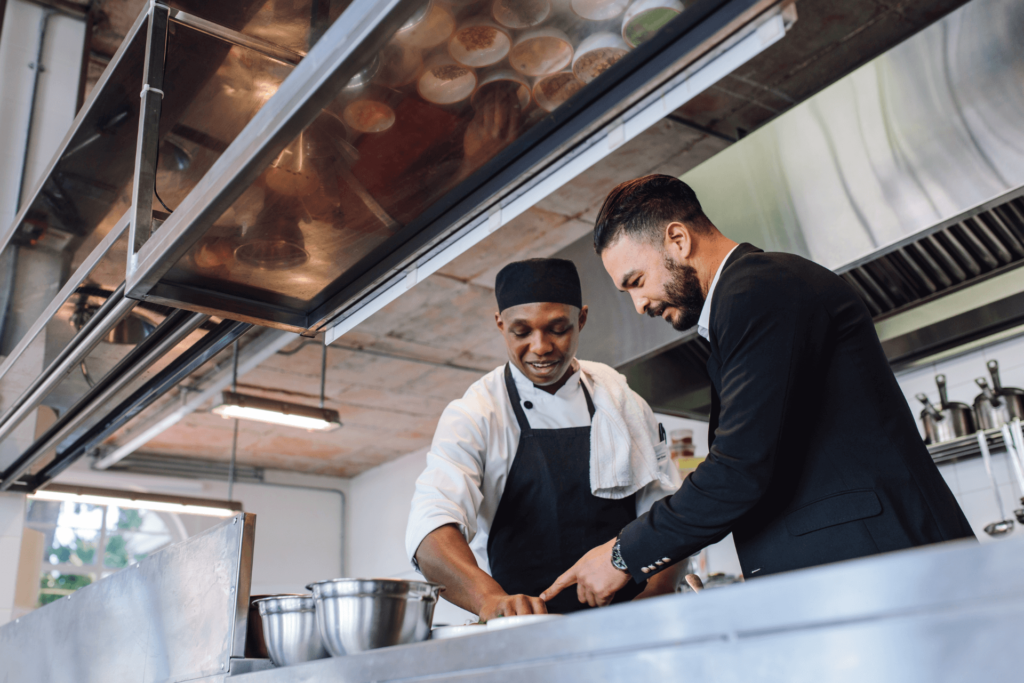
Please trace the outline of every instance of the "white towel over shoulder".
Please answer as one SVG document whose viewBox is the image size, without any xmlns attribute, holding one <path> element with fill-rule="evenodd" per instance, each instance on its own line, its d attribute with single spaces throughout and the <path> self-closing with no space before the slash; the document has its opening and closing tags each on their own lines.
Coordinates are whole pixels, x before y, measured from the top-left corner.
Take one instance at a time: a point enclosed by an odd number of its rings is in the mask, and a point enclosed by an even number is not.
<svg viewBox="0 0 1024 683">
<path fill-rule="evenodd" d="M 591 489 L 595 496 L 610 499 L 622 499 L 657 481 L 670 492 L 678 486 L 659 459 L 668 458 L 667 445 L 658 446 L 658 426 L 652 410 L 644 400 L 628 387 L 625 376 L 603 363 L 579 360 L 582 370 L 592 383 L 595 414 L 592 422 L 590 471 Z"/>
</svg>

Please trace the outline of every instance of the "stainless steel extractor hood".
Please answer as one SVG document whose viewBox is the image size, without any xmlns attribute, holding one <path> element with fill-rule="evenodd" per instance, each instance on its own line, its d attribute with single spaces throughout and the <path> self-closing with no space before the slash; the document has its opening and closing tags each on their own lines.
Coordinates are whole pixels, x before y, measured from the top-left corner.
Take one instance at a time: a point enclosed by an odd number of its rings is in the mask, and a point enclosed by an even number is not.
<svg viewBox="0 0 1024 683">
<path fill-rule="evenodd" d="M 513 193 L 518 185 L 715 48 L 773 7 L 779 15 L 779 0 L 691 0 L 670 4 L 682 13 L 661 27 L 676 10 L 660 9 L 663 18 L 632 43 L 612 38 L 609 68 L 591 81 L 576 61 L 578 80 L 544 80 L 554 63 L 569 69 L 573 46 L 597 32 L 620 33 L 624 18 L 591 22 L 544 3 L 505 3 L 514 10 L 537 9 L 541 14 L 505 20 L 530 31 L 484 26 L 489 40 L 509 42 L 507 57 L 453 57 L 464 22 L 474 16 L 473 3 L 437 3 L 424 0 L 352 0 L 287 77 L 267 83 L 269 98 L 194 186 L 163 216 L 147 189 L 135 197 L 127 287 L 129 297 L 301 332 L 316 332 L 336 323 L 383 283 L 403 280 L 416 258 L 477 217 L 488 217 L 497 200 Z M 519 134 L 505 147 L 464 144 L 476 112 L 493 90 L 510 89 L 525 111 Z M 153 163 L 164 118 L 157 106 L 141 122 L 138 177 L 148 184 L 162 178 Z M 784 35 L 786 22 L 779 18 L 744 45 L 746 60 Z M 154 40 L 147 77 L 155 89 L 162 83 L 157 65 L 174 54 L 174 35 L 163 44 Z M 650 124 L 635 120 L 622 139 Z M 495 61 L 491 67 L 470 68 L 474 60 Z M 253 85 L 246 98 L 261 90 Z"/>
<path fill-rule="evenodd" d="M 797 106 L 682 177 L 696 190 L 708 215 L 729 237 L 771 250 L 801 254 L 841 274 L 865 299 L 891 362 L 900 365 L 1024 324 L 1024 279 L 1016 268 L 1024 261 L 1024 109 L 1024 56 L 1018 28 L 1024 24 L 1024 4 L 1013 0 L 975 0 Z M 639 319 L 627 298 L 615 291 L 585 238 L 562 253 L 582 266 L 588 299 L 598 311 L 581 343 L 581 355 L 624 369 L 656 409 L 690 415 L 709 401 L 700 358 L 707 351 L 693 333 L 677 333 L 659 320 Z"/>
<path fill-rule="evenodd" d="M 189 374 L 218 356 L 255 323 L 311 333 L 346 320 L 384 285 L 416 282 L 405 270 L 424 257 L 437 264 L 473 239 L 474 219 L 496 228 L 516 213 L 500 201 L 526 201 L 521 184 L 572 147 L 577 170 L 631 139 L 683 102 L 783 38 L 795 19 L 791 0 L 673 0 L 635 25 L 619 16 L 603 21 L 570 20 L 557 4 L 513 1 L 500 5 L 541 32 L 487 26 L 489 37 L 506 41 L 516 74 L 450 63 L 449 40 L 474 11 L 470 4 L 423 0 L 242 0 L 225 4 L 172 0 L 169 4 L 147 3 L 12 225 L 0 232 L 0 263 L 15 265 L 11 279 L 22 302 L 0 310 L 16 314 L 0 342 L 0 490 L 36 488 L 143 412 Z M 470 91 L 481 97 L 518 98 L 525 119 L 519 136 L 505 147 L 472 148 L 463 141 L 476 104 Z M 606 71 L 573 72 L 547 89 L 532 71 L 569 71 L 571 50 L 595 31 L 620 35 L 626 20 L 625 47 L 613 38 Z M 57 412 L 52 424 L 32 430 L 26 420 L 45 404 Z M 112 338 L 111 332 L 140 324 L 140 315 L 156 326 L 151 334 Z M 545 16 L 523 18 L 525 9 L 543 8 Z M 539 91 L 547 104 L 529 108 Z M 394 157 L 414 152 L 403 166 Z M 480 43 L 474 29 L 466 45 Z"/>
</svg>

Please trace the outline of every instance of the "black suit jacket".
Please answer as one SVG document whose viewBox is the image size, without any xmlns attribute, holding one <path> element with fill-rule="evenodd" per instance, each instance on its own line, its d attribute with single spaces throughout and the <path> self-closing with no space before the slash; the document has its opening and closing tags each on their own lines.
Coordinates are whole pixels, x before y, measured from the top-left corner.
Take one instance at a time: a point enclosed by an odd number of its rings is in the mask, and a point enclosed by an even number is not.
<svg viewBox="0 0 1024 683">
<path fill-rule="evenodd" d="M 867 308 L 846 282 L 825 268 L 795 255 L 765 252 L 743 243 L 727 258 L 711 302 L 709 374 L 714 392 L 709 438 L 711 451 L 675 494 L 660 501 L 623 531 L 620 543 L 623 557 L 637 582 L 732 533 L 744 574 L 748 578 L 973 535 L 970 525 L 923 444 L 910 409 L 884 355 Z"/>
</svg>

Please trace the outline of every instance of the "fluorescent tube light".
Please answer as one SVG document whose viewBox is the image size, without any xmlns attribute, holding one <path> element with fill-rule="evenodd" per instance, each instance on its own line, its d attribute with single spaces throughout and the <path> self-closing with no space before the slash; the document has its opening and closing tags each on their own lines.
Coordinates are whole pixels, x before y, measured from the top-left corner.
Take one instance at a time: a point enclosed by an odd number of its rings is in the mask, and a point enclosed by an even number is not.
<svg viewBox="0 0 1024 683">
<path fill-rule="evenodd" d="M 124 509 L 143 509 L 162 512 L 222 517 L 230 517 L 239 513 L 239 509 L 233 509 L 226 504 L 222 507 L 216 505 L 216 501 L 155 495 L 149 499 L 145 493 L 137 496 L 126 491 L 122 495 L 105 489 L 91 489 L 84 487 L 69 487 L 54 485 L 49 488 L 40 490 L 29 495 L 30 499 L 59 502 L 66 502 L 114 506 Z M 174 500 L 191 502 L 173 502 Z"/>
<path fill-rule="evenodd" d="M 211 411 L 227 419 L 236 418 L 304 429 L 308 431 L 330 431 L 341 426 L 340 416 L 336 410 L 319 408 L 225 391 L 222 395 L 222 403 Z"/>
</svg>

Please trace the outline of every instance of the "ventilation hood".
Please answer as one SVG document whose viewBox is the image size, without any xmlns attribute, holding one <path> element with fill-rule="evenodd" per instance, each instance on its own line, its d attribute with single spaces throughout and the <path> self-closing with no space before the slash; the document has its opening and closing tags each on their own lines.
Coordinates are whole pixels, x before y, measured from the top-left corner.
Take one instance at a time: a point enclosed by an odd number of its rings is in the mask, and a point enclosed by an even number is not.
<svg viewBox="0 0 1024 683">
<path fill-rule="evenodd" d="M 800 254 L 837 272 L 855 287 L 870 309 L 890 362 L 899 367 L 999 332 L 1005 335 L 1024 322 L 1024 272 L 1014 269 L 1024 261 L 1024 103 L 1024 55 L 1019 38 L 1024 22 L 1024 4 L 1013 0 L 975 0 L 822 91 L 681 177 L 694 188 L 710 218 L 731 238 L 769 250 Z M 708 349 L 693 331 L 680 334 L 659 320 L 639 319 L 627 298 L 613 288 L 586 238 L 562 252 L 582 267 L 586 297 L 594 310 L 581 343 L 580 355 L 623 369 L 655 409 L 693 416 L 710 404 L 702 360 Z"/>
</svg>

